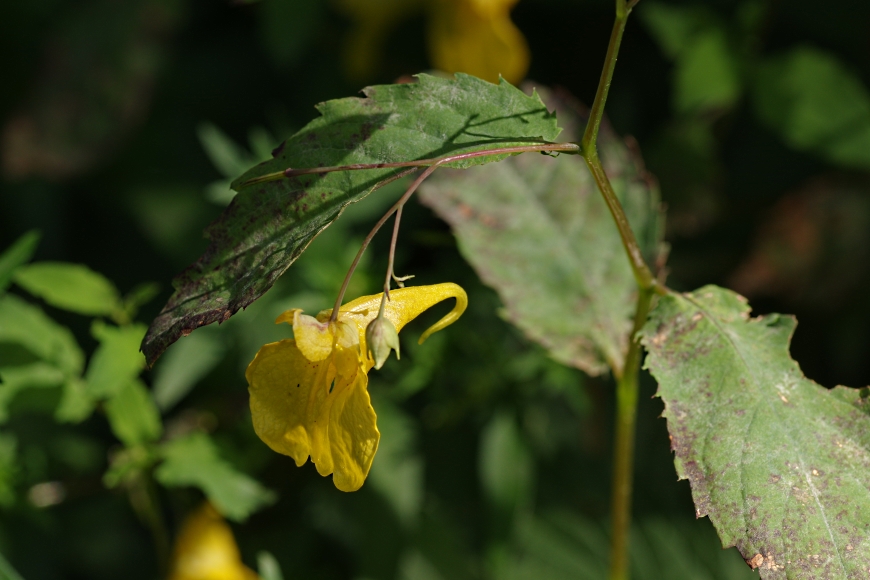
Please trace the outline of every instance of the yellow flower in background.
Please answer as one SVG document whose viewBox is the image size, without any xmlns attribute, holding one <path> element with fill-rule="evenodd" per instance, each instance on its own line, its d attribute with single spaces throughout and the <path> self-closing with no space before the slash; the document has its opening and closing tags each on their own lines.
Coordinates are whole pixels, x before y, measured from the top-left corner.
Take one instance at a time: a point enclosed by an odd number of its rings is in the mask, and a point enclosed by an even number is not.
<svg viewBox="0 0 870 580">
<path fill-rule="evenodd" d="M 518 0 L 432 0 L 427 36 L 430 59 L 435 67 L 450 73 L 464 72 L 492 82 L 497 82 L 500 75 L 513 84 L 522 80 L 528 70 L 530 58 L 528 46 L 523 35 L 510 19 L 510 10 Z"/>
<path fill-rule="evenodd" d="M 345 66 L 350 77 L 361 80 L 372 77 L 381 62 L 384 41 L 393 27 L 423 7 L 428 14 L 427 33 L 427 45 L 432 67 L 449 73 L 464 72 L 495 83 L 500 75 L 515 85 L 524 78 L 529 66 L 530 56 L 528 45 L 523 35 L 510 19 L 510 10 L 518 0 L 336 0 L 337 7 L 356 22 L 345 43 Z"/>
<path fill-rule="evenodd" d="M 259 580 L 259 576 L 243 564 L 232 531 L 229 526 L 209 503 L 205 503 L 188 517 L 183 524 L 176 541 L 168 580 Z"/>
<path fill-rule="evenodd" d="M 341 306 L 337 322 L 329 322 L 332 310 L 321 311 L 316 317 L 304 315 L 297 309 L 289 310 L 277 318 L 276 323 L 292 323 L 295 338 L 264 345 L 246 370 L 254 429 L 259 437 L 275 451 L 292 457 L 299 467 L 310 457 L 322 477 L 333 473 L 334 486 L 343 491 L 356 491 L 364 482 L 377 449 L 380 436 L 367 388 L 369 372 L 375 364 L 368 356 L 365 334 L 366 326 L 378 316 L 382 294 L 359 298 Z M 391 291 L 383 314 L 399 330 L 427 309 L 448 298 L 456 298 L 454 309 L 426 331 L 420 338 L 420 344 L 433 333 L 453 323 L 467 307 L 467 295 L 457 284 L 445 283 L 436 285 L 402 288 Z"/>
</svg>

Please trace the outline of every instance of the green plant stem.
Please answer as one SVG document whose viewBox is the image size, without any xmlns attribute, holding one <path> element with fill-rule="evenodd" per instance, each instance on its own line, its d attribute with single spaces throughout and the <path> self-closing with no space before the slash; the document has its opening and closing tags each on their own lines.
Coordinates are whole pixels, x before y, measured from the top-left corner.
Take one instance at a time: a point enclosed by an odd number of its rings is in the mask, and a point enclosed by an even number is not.
<svg viewBox="0 0 870 580">
<path fill-rule="evenodd" d="M 636 280 L 639 287 L 645 289 L 652 288 L 656 281 L 645 261 L 639 246 L 623 209 L 604 170 L 597 151 L 597 139 L 604 112 L 604 107 L 608 96 L 621 42 L 630 10 L 626 5 L 624 0 L 617 0 L 617 13 L 606 55 L 604 65 L 588 122 L 581 142 L 581 146 L 585 160 L 600 190 L 616 224 Z"/>
<path fill-rule="evenodd" d="M 609 580 L 627 580 L 629 576 L 629 553 L 628 549 L 631 518 L 635 436 L 638 393 L 638 380 L 641 352 L 641 346 L 635 337 L 646 321 L 654 291 L 650 289 L 639 289 L 634 322 L 628 351 L 622 373 L 617 382 L 613 476 L 612 477 L 611 518 L 612 524 Z"/>
<path fill-rule="evenodd" d="M 631 525 L 631 511 L 639 370 L 641 348 L 635 337 L 647 319 L 653 294 L 663 292 L 644 259 L 642 252 L 619 200 L 606 174 L 598 153 L 597 140 L 618 54 L 628 17 L 637 0 L 616 0 L 616 16 L 599 84 L 581 144 L 584 159 L 599 188 L 617 227 L 638 287 L 638 295 L 634 322 L 623 369 L 613 369 L 617 380 L 616 395 L 615 435 L 614 439 L 611 514 L 612 525 L 609 580 L 629 580 L 629 537 Z"/>
</svg>

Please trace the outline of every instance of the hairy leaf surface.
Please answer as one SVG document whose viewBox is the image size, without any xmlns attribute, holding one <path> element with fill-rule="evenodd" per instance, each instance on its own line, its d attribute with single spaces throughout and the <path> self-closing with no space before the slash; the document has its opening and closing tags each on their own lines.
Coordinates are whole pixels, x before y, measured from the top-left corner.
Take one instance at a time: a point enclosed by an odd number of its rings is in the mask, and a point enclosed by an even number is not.
<svg viewBox="0 0 870 580">
<path fill-rule="evenodd" d="M 507 83 L 494 85 L 466 75 L 458 75 L 455 81 L 420 74 L 418 83 L 369 87 L 364 90 L 365 97 L 334 100 L 317 106 L 321 115 L 273 151 L 273 158 L 251 169 L 232 184 L 239 193 L 220 218 L 205 231 L 211 243 L 201 258 L 174 280 L 175 292 L 151 327 L 141 347 L 150 365 L 174 340 L 200 326 L 225 319 L 261 296 L 303 251 L 318 233 L 334 221 L 346 206 L 361 199 L 384 182 L 401 174 L 393 168 L 301 176 L 246 185 L 250 180 L 287 169 L 350 164 L 407 161 L 481 149 L 555 139 L 559 132 L 555 119 L 536 95 L 529 96 Z M 456 162 L 453 167 L 467 167 L 498 159 L 492 158 Z"/>
<path fill-rule="evenodd" d="M 659 382 L 659 395 L 663 399 L 678 475 L 690 481 L 698 516 L 710 516 L 725 546 L 736 546 L 750 566 L 759 570 L 764 579 L 866 579 L 870 564 L 870 406 L 866 391 L 839 387 L 829 391 L 806 378 L 789 354 L 789 343 L 796 324 L 794 317 L 772 314 L 752 319 L 745 299 L 728 290 L 709 285 L 690 294 L 673 294 L 660 299 L 641 335 L 648 354 L 646 365 Z"/>
<path fill-rule="evenodd" d="M 504 304 L 506 318 L 547 349 L 555 359 L 595 375 L 605 372 L 608 367 L 622 369 L 633 314 L 636 285 L 616 228 L 599 191 L 582 158 L 564 155 L 556 159 L 527 154 L 471 172 L 442 170 L 421 186 L 421 200 L 452 226 L 461 252 L 485 282 L 497 290 Z M 660 249 L 662 217 L 657 188 L 646 175 L 636 155 L 605 125 L 598 138 L 602 161 L 644 251 L 653 264 Z M 569 139 L 578 136 L 585 121 L 583 113 L 565 98 L 550 97 L 547 103 L 557 109 Z"/>
</svg>

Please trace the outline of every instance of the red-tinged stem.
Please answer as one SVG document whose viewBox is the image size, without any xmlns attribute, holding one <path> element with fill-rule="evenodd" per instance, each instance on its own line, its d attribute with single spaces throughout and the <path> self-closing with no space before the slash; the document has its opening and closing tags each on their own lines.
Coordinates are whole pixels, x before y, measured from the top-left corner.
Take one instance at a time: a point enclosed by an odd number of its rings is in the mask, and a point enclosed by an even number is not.
<svg viewBox="0 0 870 580">
<path fill-rule="evenodd" d="M 451 162 L 487 156 L 533 152 L 553 152 L 571 154 L 580 154 L 580 146 L 575 143 L 545 143 L 543 144 L 503 147 L 476 151 L 434 158 L 412 161 L 376 163 L 372 164 L 354 164 L 335 166 L 311 168 L 287 169 L 283 171 L 267 174 L 247 181 L 240 185 L 243 187 L 264 182 L 274 181 L 286 178 L 312 174 L 322 174 L 341 171 L 366 170 L 392 168 L 426 167 L 438 164 L 443 164 L 443 160 L 449 158 Z"/>
</svg>

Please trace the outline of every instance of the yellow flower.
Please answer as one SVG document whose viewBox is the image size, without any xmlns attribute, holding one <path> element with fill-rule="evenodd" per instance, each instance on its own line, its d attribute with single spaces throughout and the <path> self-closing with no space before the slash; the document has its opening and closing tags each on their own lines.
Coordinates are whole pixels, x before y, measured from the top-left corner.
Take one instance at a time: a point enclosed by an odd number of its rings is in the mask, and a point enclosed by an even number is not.
<svg viewBox="0 0 870 580">
<path fill-rule="evenodd" d="M 427 40 L 429 56 L 433 67 L 449 73 L 464 72 L 495 83 L 500 75 L 513 84 L 521 81 L 528 70 L 530 57 L 528 45 L 522 33 L 510 20 L 510 10 L 518 0 L 335 0 L 337 7 L 354 21 L 355 25 L 346 40 L 344 66 L 351 77 L 362 80 L 372 77 L 383 59 L 382 49 L 391 29 L 425 5 L 428 13 Z"/>
<path fill-rule="evenodd" d="M 334 486 L 343 491 L 355 491 L 361 487 L 368 473 L 379 442 L 376 418 L 367 389 L 367 374 L 375 364 L 367 355 L 365 328 L 378 315 L 382 294 L 359 298 L 342 306 L 337 322 L 329 322 L 332 310 L 321 311 L 316 318 L 302 314 L 300 309 L 289 310 L 277 318 L 276 323 L 292 323 L 295 338 L 264 345 L 246 370 L 254 429 L 260 438 L 275 451 L 292 457 L 299 467 L 310 457 L 322 477 L 333 473 Z M 433 333 L 453 323 L 467 307 L 465 291 L 454 283 L 391 290 L 384 313 L 398 331 L 428 308 L 448 298 L 456 298 L 454 309 L 420 336 L 420 344 Z"/>
<path fill-rule="evenodd" d="M 259 576 L 241 562 L 240 554 L 229 526 L 209 503 L 205 503 L 185 520 L 176 540 L 170 572 L 169 580 L 259 580 Z"/>
<path fill-rule="evenodd" d="M 510 19 L 510 10 L 518 0 L 433 0 L 427 36 L 430 57 L 435 67 L 450 73 L 464 72 L 492 82 L 497 82 L 500 75 L 513 84 L 521 81 L 528 70 L 530 57 L 527 43 L 523 35 Z"/>
</svg>

